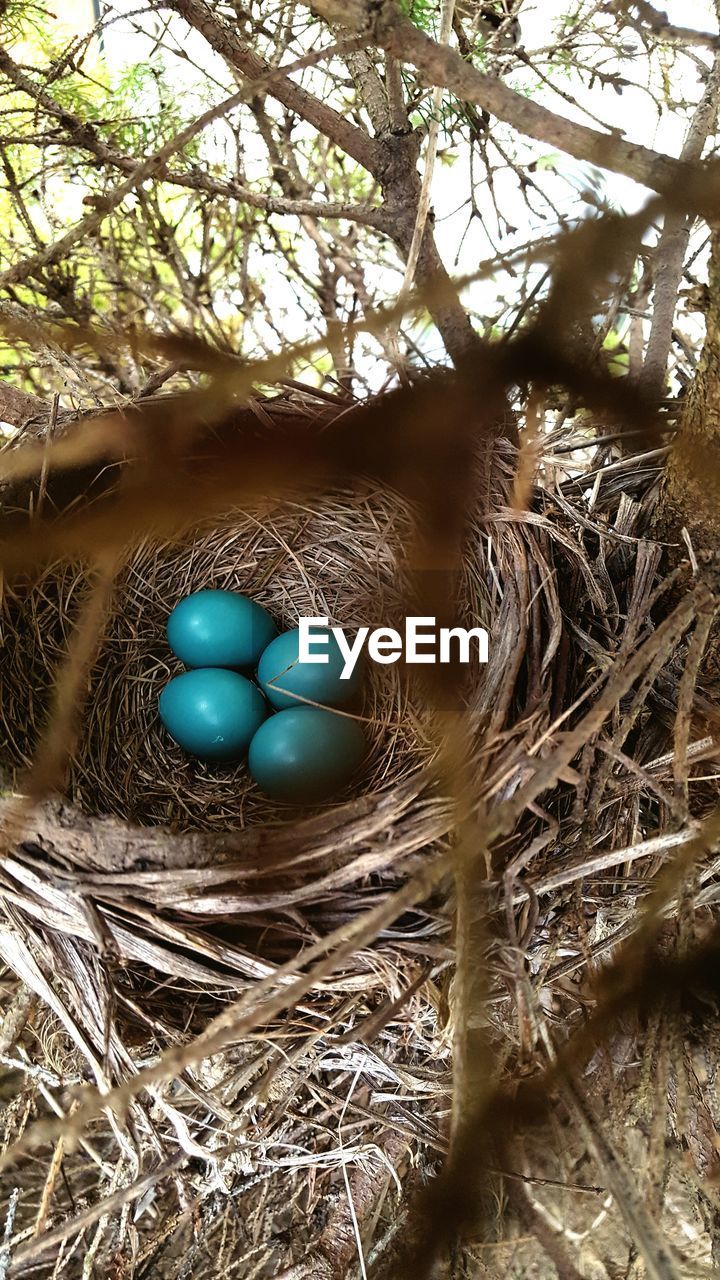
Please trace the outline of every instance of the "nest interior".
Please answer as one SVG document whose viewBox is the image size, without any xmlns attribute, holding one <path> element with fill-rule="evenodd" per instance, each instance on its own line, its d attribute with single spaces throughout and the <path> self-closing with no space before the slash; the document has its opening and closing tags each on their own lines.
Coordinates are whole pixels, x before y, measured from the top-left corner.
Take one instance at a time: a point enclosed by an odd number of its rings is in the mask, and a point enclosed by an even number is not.
<svg viewBox="0 0 720 1280">
<path fill-rule="evenodd" d="M 244 592 L 269 610 L 281 630 L 295 626 L 300 615 L 324 616 L 343 627 L 376 626 L 399 614 L 404 591 L 403 556 L 411 525 L 410 513 L 393 492 L 367 488 L 355 493 L 334 493 L 314 503 L 287 502 L 278 508 L 232 513 L 185 536 L 178 544 L 146 542 L 132 550 L 120 572 L 89 683 L 79 739 L 69 767 L 67 796 L 86 813 L 116 816 L 135 824 L 170 824 L 176 829 L 227 830 L 298 812 L 263 799 L 243 764 L 227 768 L 209 767 L 188 757 L 164 732 L 157 715 L 157 698 L 166 681 L 183 669 L 168 648 L 164 630 L 171 608 L 190 592 L 212 587 Z M 51 566 L 38 579 L 6 589 L 1 618 L 4 658 L 2 716 L 8 764 L 28 768 L 47 714 L 51 689 L 89 585 L 83 566 Z M 368 665 L 362 718 L 369 749 L 364 771 L 353 792 L 368 793 L 405 776 L 428 755 L 427 729 L 396 668 Z"/>
</svg>

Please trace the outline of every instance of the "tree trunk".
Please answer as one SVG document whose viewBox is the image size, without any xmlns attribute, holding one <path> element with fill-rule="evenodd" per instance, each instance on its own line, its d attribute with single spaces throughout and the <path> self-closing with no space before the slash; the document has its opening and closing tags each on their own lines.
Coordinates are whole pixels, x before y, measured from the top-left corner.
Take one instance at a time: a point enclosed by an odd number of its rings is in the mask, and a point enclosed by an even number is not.
<svg viewBox="0 0 720 1280">
<path fill-rule="evenodd" d="M 681 530 L 686 529 L 695 552 L 720 552 L 720 313 L 720 226 L 712 227 L 706 338 L 694 381 L 690 388 L 677 435 L 668 460 L 655 522 L 655 536 L 678 546 L 671 549 L 670 560 L 675 563 L 687 553 Z"/>
<path fill-rule="evenodd" d="M 666 553 L 667 568 L 672 569 L 692 550 L 694 557 L 702 561 L 709 552 L 720 569 L 720 225 L 711 227 L 711 248 L 705 342 L 694 380 L 690 387 L 678 430 L 667 462 L 653 528 L 655 537 L 669 544 Z M 712 627 L 701 665 L 701 675 L 715 682 L 720 675 L 720 625 L 717 620 Z"/>
</svg>

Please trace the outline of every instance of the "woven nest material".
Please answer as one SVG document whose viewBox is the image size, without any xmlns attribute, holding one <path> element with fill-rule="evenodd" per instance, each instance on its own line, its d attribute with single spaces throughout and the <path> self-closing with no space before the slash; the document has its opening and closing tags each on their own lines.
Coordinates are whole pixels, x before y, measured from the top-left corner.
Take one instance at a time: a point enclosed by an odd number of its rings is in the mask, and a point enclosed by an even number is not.
<svg viewBox="0 0 720 1280">
<path fill-rule="evenodd" d="M 214 988 L 239 985 L 295 951 L 314 931 L 329 931 L 402 883 L 421 858 L 440 847 L 452 826 L 451 805 L 429 791 L 428 767 L 437 749 L 435 715 L 398 666 L 367 665 L 366 695 L 361 711 L 369 749 L 364 770 L 345 794 L 316 812 L 277 804 L 262 797 L 243 764 L 227 769 L 191 760 L 164 732 L 157 714 L 158 693 L 180 666 L 169 651 L 165 631 L 168 613 L 187 593 L 212 586 L 245 592 L 268 609 L 280 627 L 294 626 L 299 615 L 323 615 L 348 628 L 400 624 L 408 609 L 407 554 L 415 531 L 413 513 L 393 490 L 365 483 L 310 498 L 228 513 L 173 542 L 144 542 L 129 553 L 117 578 L 89 681 L 63 799 L 73 810 L 49 806 L 45 833 L 23 851 L 37 877 L 26 904 L 36 920 L 66 936 L 98 942 L 83 903 L 112 882 L 113 911 L 100 906 L 101 933 L 125 962 L 151 963 L 156 971 Z M 90 571 L 82 564 L 51 564 L 38 577 L 6 584 L 0 607 L 3 655 L 0 695 L 1 766 L 20 790 L 47 719 L 51 695 L 87 596 Z M 489 663 L 465 688 L 477 725 L 504 722 L 517 663 L 524 661 L 513 619 L 527 590 L 516 590 L 514 565 L 524 574 L 523 530 L 509 521 L 493 528 L 472 515 L 468 520 L 463 571 L 458 586 L 458 622 L 483 624 L 497 637 Z M 500 440 L 489 450 L 483 474 L 493 476 L 494 504 L 504 510 L 515 466 L 512 448 Z M 502 767 L 502 751 L 493 767 L 482 765 L 489 787 Z M 63 863 L 62 888 L 54 878 L 47 854 Z M 422 913 L 408 926 L 411 951 L 416 928 L 429 927 Z M 367 975 L 368 957 L 357 955 L 350 968 Z M 234 920 L 232 947 L 216 934 Z M 144 903 L 142 927 L 137 926 L 137 897 Z"/>
<path fill-rule="evenodd" d="M 189 758 L 164 732 L 157 715 L 158 694 L 169 679 L 183 669 L 168 648 L 164 630 L 171 608 L 191 592 L 212 587 L 244 592 L 267 608 L 282 630 L 296 625 L 299 615 L 322 615 L 347 628 L 385 623 L 401 609 L 404 584 L 402 562 L 411 524 L 409 513 L 394 494 L 370 489 L 357 493 L 337 493 L 313 505 L 294 503 L 252 514 L 231 511 L 223 520 L 195 530 L 178 544 L 144 544 L 133 551 L 117 579 L 111 608 L 91 678 L 80 737 L 69 771 L 68 796 L 87 813 L 114 815 L 136 824 L 170 824 L 177 829 L 228 830 L 294 811 L 264 799 L 242 764 L 221 769 Z M 2 720 L 15 767 L 28 766 L 47 713 L 49 692 L 87 589 L 87 577 L 81 566 L 51 566 L 39 579 L 7 590 L 1 615 L 4 637 Z M 370 666 L 362 715 L 369 749 L 365 767 L 352 792 L 365 794 L 404 777 L 428 755 L 427 731 L 396 668 Z"/>
<path fill-rule="evenodd" d="M 605 471 L 606 454 L 555 475 L 552 446 L 582 455 L 583 437 L 553 440 L 528 511 L 511 508 L 514 452 L 501 441 L 490 452 L 491 491 L 467 524 L 461 606 L 491 631 L 490 662 L 469 693 L 472 805 L 486 816 L 504 805 L 509 816 L 466 887 L 471 907 L 477 892 L 491 924 L 477 957 L 488 986 L 480 995 L 454 981 L 453 897 L 449 877 L 424 881 L 454 840 L 454 805 L 429 768 L 435 742 L 433 718 L 392 666 L 373 674 L 364 711 L 371 747 L 366 771 L 348 795 L 310 815 L 271 805 L 256 793 L 242 767 L 227 772 L 189 763 L 157 727 L 158 690 L 174 669 L 163 638 L 167 613 L 181 596 L 206 585 L 246 590 L 286 626 L 301 613 L 323 613 L 347 627 L 388 622 L 402 603 L 412 515 L 389 490 L 369 487 L 227 518 L 173 545 L 143 545 L 132 552 L 121 573 L 92 675 L 65 799 L 36 810 L 1 874 L 13 915 L 0 943 L 13 969 L 43 1001 L 36 1058 L 44 1095 L 29 1075 L 25 1115 L 51 1101 L 72 1113 L 72 1089 L 89 1069 L 101 1089 L 126 1088 L 117 1114 L 129 1117 L 136 1148 L 121 1147 L 139 1254 L 158 1277 L 215 1276 L 230 1257 L 239 1274 L 296 1276 L 316 1280 L 352 1273 L 357 1261 L 355 1213 L 370 1257 L 392 1251 L 401 1216 L 396 1186 L 428 1173 L 448 1146 L 452 1038 L 481 1010 L 511 1095 L 529 1066 L 544 1068 L 534 1021 L 577 1034 L 594 996 L 586 974 L 634 929 L 645 886 L 676 837 L 667 828 L 673 777 L 672 736 L 687 648 L 680 632 L 660 652 L 650 677 L 609 698 L 597 673 L 623 674 L 636 650 L 654 639 L 661 548 L 643 537 L 655 469 L 632 457 Z M 2 765 L 20 771 L 28 764 L 47 710 L 48 692 L 88 585 L 85 568 L 75 565 L 8 587 L 3 600 Z M 588 1158 L 583 1126 L 554 1128 L 532 1128 L 514 1165 L 533 1178 L 551 1216 L 584 1238 L 596 1234 L 600 1201 L 581 1183 Z M 102 1123 L 99 1100 L 89 1143 L 67 1148 L 62 1169 L 76 1199 L 103 1212 L 119 1147 L 117 1123 Z M 16 1260 L 28 1265 L 41 1253 L 50 1268 L 58 1251 L 30 1236 L 45 1174 L 39 1159 L 28 1168 L 29 1197 L 18 1207 Z M 630 1134 L 625 1159 L 645 1161 L 631 1093 L 621 1093 L 612 1060 L 597 1055 L 597 1096 L 618 1098 L 613 1123 Z M 572 732 L 604 697 L 604 711 L 530 803 L 511 804 Z M 707 811 L 715 784 L 703 781 L 707 744 L 695 735 L 689 752 L 694 816 Z M 239 1000 L 217 1052 L 195 1039 L 230 998 Z M 102 1248 L 107 1265 L 127 1247 L 126 1219 L 112 1210 Z M 618 1197 L 608 1212 L 606 1253 L 628 1256 Z M 519 1238 L 507 1275 L 547 1274 Z M 168 1055 L 167 1075 L 141 1093 L 136 1074 Z M 641 1029 L 627 1037 L 632 1062 L 643 1050 Z M 202 1215 L 175 1216 L 178 1205 L 202 1205 Z M 60 1238 L 82 1228 L 69 1211 Z M 148 1176 L 157 1222 L 141 1196 Z M 384 904 L 389 908 L 382 926 L 365 923 Z M 583 496 L 596 474 L 592 506 Z"/>
<path fill-rule="evenodd" d="M 92 670 L 64 798 L 74 806 L 69 818 L 49 811 L 46 838 L 65 864 L 61 891 L 47 889 L 55 914 L 45 916 L 40 889 L 30 910 L 64 934 L 97 939 L 73 890 L 95 893 L 97 872 L 113 878 L 114 909 L 104 922 L 119 957 L 213 986 L 244 981 L 297 946 L 307 926 L 287 928 L 287 908 L 295 903 L 321 932 L 366 909 L 378 892 L 389 892 L 439 848 L 452 828 L 452 805 L 432 790 L 428 770 L 438 742 L 434 715 L 397 667 L 369 665 L 363 717 L 369 748 L 365 769 L 346 794 L 316 814 L 265 800 L 244 767 L 221 768 L 190 760 L 162 729 L 157 714 L 158 692 L 180 667 L 168 649 L 164 628 L 171 608 L 191 591 L 217 586 L 245 592 L 269 609 L 280 627 L 293 626 L 299 614 L 323 615 L 348 628 L 398 623 L 407 609 L 406 555 L 413 536 L 413 512 L 390 489 L 367 485 L 224 517 L 193 530 L 177 543 L 146 542 L 132 550 L 120 571 Z M 608 606 L 569 518 L 532 512 L 522 519 L 508 507 L 515 465 L 513 448 L 501 440 L 488 447 L 483 475 L 491 478 L 478 514 L 468 516 L 458 597 L 458 621 L 486 626 L 491 636 L 489 664 L 466 691 L 478 755 L 473 767 L 474 804 L 513 793 L 523 775 L 522 756 L 548 728 L 560 693 L 567 699 L 593 674 L 583 644 L 572 641 L 563 621 L 562 596 L 574 597 L 577 616 L 588 627 Z M 46 721 L 53 682 L 67 651 L 89 584 L 84 565 L 50 565 L 39 577 L 6 585 L 0 609 L 3 651 L 0 714 L 4 746 L 0 763 L 20 787 Z M 616 533 L 608 546 L 623 593 L 632 591 L 633 539 Z M 242 924 L 234 949 L 218 948 L 214 930 L 240 913 Z M 621 494 L 619 510 L 626 530 L 634 528 L 640 510 Z M 139 936 L 133 906 L 138 893 L 149 909 Z M 25 853 L 43 879 L 46 863 L 34 846 Z M 83 826 L 84 818 L 114 818 L 122 825 Z M 610 520 L 616 520 L 617 498 L 609 492 Z M 505 851 L 523 847 L 522 828 Z M 63 823 L 77 838 L 63 838 Z"/>
</svg>

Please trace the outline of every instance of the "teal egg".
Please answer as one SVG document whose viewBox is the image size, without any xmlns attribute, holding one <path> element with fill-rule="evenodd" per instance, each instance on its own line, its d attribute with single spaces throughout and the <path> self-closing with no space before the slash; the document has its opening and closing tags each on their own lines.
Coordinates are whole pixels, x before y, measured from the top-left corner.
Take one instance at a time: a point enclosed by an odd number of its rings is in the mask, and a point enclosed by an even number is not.
<svg viewBox="0 0 720 1280">
<path fill-rule="evenodd" d="M 313 653 L 328 653 L 328 664 L 303 663 L 299 661 L 299 630 L 295 629 L 281 634 L 268 645 L 261 657 L 257 672 L 258 680 L 272 706 L 279 710 L 292 707 L 299 708 L 306 702 L 318 703 L 324 706 L 342 706 L 351 701 L 359 691 L 362 679 L 361 664 L 356 665 L 351 676 L 346 681 L 339 677 L 346 662 L 336 640 L 329 630 L 325 632 L 329 637 L 327 647 L 311 645 Z M 315 636 L 323 634 L 324 629 L 318 627 Z"/>
<path fill-rule="evenodd" d="M 365 751 L 364 735 L 357 721 L 341 714 L 313 707 L 292 707 L 272 715 L 260 726 L 251 742 L 248 757 L 248 766 L 252 776 L 262 791 L 276 800 L 308 804 L 328 798 L 346 786 L 362 761 Z"/>
<path fill-rule="evenodd" d="M 170 614 L 167 625 L 167 638 L 173 653 L 187 666 L 193 668 L 229 667 L 254 668 L 263 651 L 277 634 L 277 629 L 271 617 L 262 606 L 240 594 L 226 590 L 210 589 L 193 593 L 181 601 Z"/>
<path fill-rule="evenodd" d="M 209 762 L 235 761 L 244 757 L 252 738 L 268 714 L 267 705 L 257 686 L 237 672 L 216 668 L 202 668 L 186 672 L 170 680 L 160 694 L 159 703 L 160 718 L 171 737 L 190 754 Z"/>
</svg>

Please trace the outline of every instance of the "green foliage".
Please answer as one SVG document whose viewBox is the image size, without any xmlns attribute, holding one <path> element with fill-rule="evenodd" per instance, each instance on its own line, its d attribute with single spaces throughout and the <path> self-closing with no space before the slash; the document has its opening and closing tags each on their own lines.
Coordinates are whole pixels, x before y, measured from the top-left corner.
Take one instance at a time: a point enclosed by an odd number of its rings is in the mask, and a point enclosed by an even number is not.
<svg viewBox="0 0 720 1280">
<path fill-rule="evenodd" d="M 109 88 L 104 107 L 113 121 L 111 135 L 115 146 L 132 154 L 144 154 L 159 147 L 182 129 L 195 115 L 195 101 L 187 113 L 183 112 L 167 71 L 162 65 L 136 64 L 125 68 L 122 73 Z M 199 158 L 199 139 L 193 139 L 181 153 L 193 160 Z M 146 111 L 137 109 L 146 106 Z"/>
<path fill-rule="evenodd" d="M 427 33 L 431 31 L 438 15 L 439 5 L 433 0 L 398 0 L 398 10 L 417 27 Z"/>
<path fill-rule="evenodd" d="M 607 365 L 608 372 L 614 377 L 623 377 L 629 373 L 629 353 L 622 334 L 618 329 L 613 328 L 606 335 L 603 341 L 602 349 Z"/>
<path fill-rule="evenodd" d="M 21 263 L 71 233 L 71 251 L 57 264 L 27 273 L 13 296 L 38 311 L 48 307 L 83 326 L 99 316 L 110 327 L 186 328 L 217 344 L 233 347 L 242 333 L 245 353 L 259 352 L 318 328 L 318 320 L 356 318 L 369 303 L 379 306 L 401 281 L 392 237 L 375 232 L 362 217 L 299 219 L 284 203 L 305 198 L 342 204 L 382 203 L 379 179 L 343 151 L 342 145 L 267 94 L 227 113 L 167 160 L 180 181 L 171 184 L 156 172 L 104 215 L 102 198 L 117 189 L 136 165 L 232 90 L 235 82 L 223 58 L 173 13 L 157 13 L 157 6 L 132 5 L 132 15 L 118 22 L 126 5 L 106 5 L 104 44 L 86 32 L 73 34 L 69 0 L 40 0 L 6 0 L 3 37 L 24 76 L 82 123 L 79 135 L 11 77 L 4 88 L 4 139 L 0 144 L 0 258 L 6 263 Z M 409 65 L 400 72 L 413 127 L 425 129 L 434 118 L 440 127 L 438 168 L 467 164 L 476 189 L 467 203 L 481 259 L 490 244 L 504 250 L 523 223 L 522 200 L 531 232 L 576 218 L 580 201 L 604 210 L 609 198 L 589 167 L 534 142 L 515 139 L 511 129 L 446 90 L 438 106 Z M 545 100 L 551 83 L 567 98 L 599 76 L 619 88 L 618 76 L 593 41 L 613 25 L 601 14 L 595 28 L 591 0 L 570 0 L 570 10 L 551 21 L 563 38 L 534 61 L 503 52 L 503 63 L 490 66 L 517 95 Z M 303 6 L 283 6 L 252 0 L 231 19 L 229 5 L 209 6 L 274 66 L 318 41 L 327 28 Z M 330 65 L 308 68 L 296 81 L 351 121 L 367 128 L 366 90 L 339 56 Z M 414 27 L 437 38 L 441 6 L 439 0 L 395 0 Z M 468 43 L 459 43 L 474 66 L 486 66 L 487 30 L 475 31 L 472 5 L 456 6 Z M 505 286 L 491 302 L 493 341 L 513 310 L 518 281 L 501 266 Z M 606 340 L 604 356 L 618 373 L 628 370 L 622 332 Z M 413 342 L 437 346 L 430 317 L 412 317 Z M 98 137 L 123 155 L 120 165 L 93 154 Z M 233 183 L 254 187 L 261 208 L 235 197 Z M 462 237 L 455 263 L 471 260 L 475 236 Z M 469 307 L 484 312 L 479 283 Z M 466 181 L 456 169 L 448 192 Z M 91 22 L 89 3 L 79 25 Z"/>
<path fill-rule="evenodd" d="M 99 75 L 91 78 L 79 73 L 66 74 L 53 85 L 54 98 L 62 105 L 83 119 L 94 123 L 98 131 L 116 148 L 131 155 L 143 155 L 158 148 L 181 130 L 195 115 L 195 102 L 190 103 L 190 111 L 184 112 L 166 69 L 161 65 L 136 64 L 125 66 L 111 78 L 102 67 L 98 68 Z M 183 153 L 193 160 L 199 157 L 199 142 L 194 138 Z"/>
<path fill-rule="evenodd" d="M 539 171 L 555 171 L 558 165 L 563 160 L 559 152 L 551 152 L 539 157 L 535 161 L 535 168 Z"/>
<path fill-rule="evenodd" d="M 177 92 L 177 84 L 159 52 L 150 62 L 130 64 L 107 63 L 96 44 L 83 36 L 71 40 L 54 13 L 39 6 L 15 1 L 8 11 L 12 34 L 21 47 L 14 52 L 25 63 L 27 53 L 37 68 L 36 77 L 46 81 L 48 90 L 57 103 L 93 125 L 114 146 L 132 155 L 142 155 L 166 142 L 197 114 L 198 103 L 194 94 L 188 104 Z M 198 142 L 192 142 L 185 153 L 193 161 L 199 157 Z"/>
<path fill-rule="evenodd" d="M 46 30 L 49 16 L 48 11 L 40 4 L 30 3 L 26 0 L 8 0 L 2 15 L 2 30 L 3 42 L 9 45 L 20 39 L 25 39 Z"/>
</svg>

